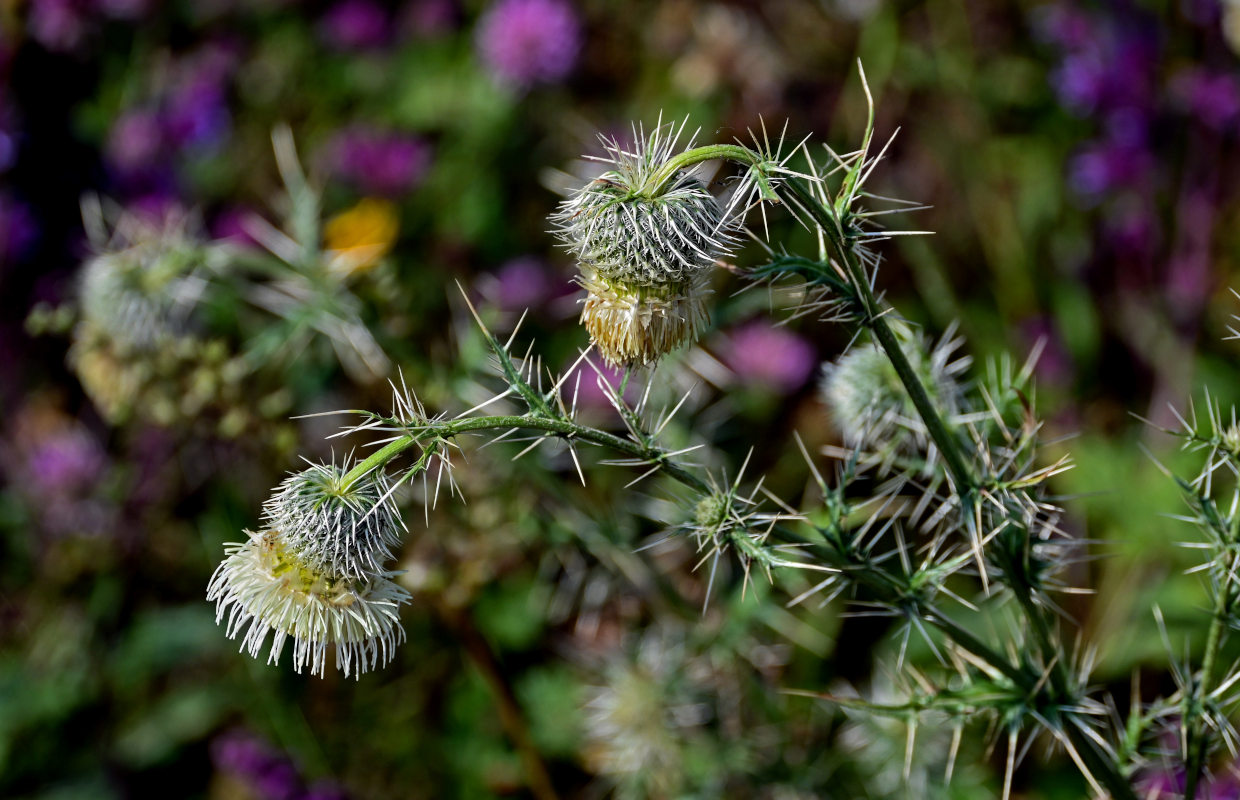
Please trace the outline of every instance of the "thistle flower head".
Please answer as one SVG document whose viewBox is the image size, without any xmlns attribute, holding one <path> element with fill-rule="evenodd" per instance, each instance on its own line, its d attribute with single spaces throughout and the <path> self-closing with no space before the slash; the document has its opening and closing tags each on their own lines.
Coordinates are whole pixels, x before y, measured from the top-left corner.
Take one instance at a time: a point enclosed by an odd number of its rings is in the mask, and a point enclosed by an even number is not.
<svg viewBox="0 0 1240 800">
<path fill-rule="evenodd" d="M 347 459 L 343 464 L 314 464 L 291 475 L 278 486 L 264 506 L 264 516 L 270 528 L 281 531 L 289 555 L 316 569 L 347 578 L 363 579 L 381 571 L 384 563 L 394 558 L 391 549 L 399 540 L 403 523 L 391 500 L 391 484 L 382 470 L 375 470 L 356 480 L 345 480 L 351 466 Z"/>
<path fill-rule="evenodd" d="M 209 585 L 207 599 L 216 603 L 217 624 L 227 616 L 227 637 L 241 637 L 242 649 L 257 658 L 270 632 L 272 636 L 268 663 L 277 663 L 287 639 L 292 638 L 294 667 L 298 673 L 308 664 L 312 675 L 324 676 L 328 646 L 334 644 L 336 665 L 347 677 L 387 665 L 404 636 L 397 611 L 411 596 L 389 579 L 389 573 L 379 573 L 360 578 L 341 576 L 295 556 L 283 531 L 269 530 L 259 533 L 248 532 L 249 542 L 226 544 L 227 557 L 215 571 Z"/>
<path fill-rule="evenodd" d="M 587 291 L 580 319 L 602 357 L 611 365 L 648 364 L 669 352 L 696 340 L 710 320 L 705 300 L 709 292 L 702 277 L 655 287 L 629 285 L 610 280 L 586 266 L 579 281 Z"/>
<path fill-rule="evenodd" d="M 210 253 L 191 235 L 186 216 L 171 215 L 159 221 L 128 214 L 122 216 L 108 245 L 84 264 L 79 287 L 79 297 L 83 322 L 122 348 L 145 351 L 184 332 L 189 313 L 202 291 L 204 282 L 194 277 L 193 272 L 205 265 Z"/>
<path fill-rule="evenodd" d="M 664 181 L 657 174 L 675 151 L 680 132 L 669 126 L 659 126 L 647 140 L 639 136 L 635 152 L 626 152 L 616 141 L 603 138 L 608 169 L 563 201 L 551 220 L 556 224 L 555 233 L 582 265 L 611 281 L 631 287 L 652 287 L 685 282 L 711 267 L 736 244 L 720 202 L 690 170 L 680 170 Z"/>
<path fill-rule="evenodd" d="M 850 446 L 897 450 L 906 444 L 924 443 L 926 435 L 915 406 L 890 361 L 877 345 L 865 342 L 852 348 L 835 362 L 825 367 L 821 390 L 837 426 Z M 936 406 L 950 417 L 960 412 L 962 391 L 957 377 L 968 365 L 968 360 L 951 358 L 957 343 L 947 337 L 932 349 L 924 337 L 898 326 L 902 349 Z"/>
</svg>

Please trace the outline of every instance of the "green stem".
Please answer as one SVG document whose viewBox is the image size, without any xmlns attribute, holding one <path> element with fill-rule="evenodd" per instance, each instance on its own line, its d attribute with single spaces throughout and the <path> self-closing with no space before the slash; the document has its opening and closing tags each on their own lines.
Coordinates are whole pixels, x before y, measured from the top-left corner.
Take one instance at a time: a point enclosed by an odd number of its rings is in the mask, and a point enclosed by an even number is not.
<svg viewBox="0 0 1240 800">
<path fill-rule="evenodd" d="M 1234 581 L 1226 580 L 1217 592 L 1202 663 L 1200 679 L 1194 691 L 1195 713 L 1188 735 L 1185 795 L 1186 800 L 1195 800 L 1197 785 L 1203 770 L 1210 737 L 1208 727 L 1203 720 L 1204 706 L 1213 688 L 1215 666 L 1222 643 L 1222 635 L 1228 610 L 1235 601 Z M 1230 575 L 1237 566 L 1237 555 L 1233 555 L 1226 574 Z M 1240 514 L 1235 518 L 1240 522 Z"/>
<path fill-rule="evenodd" d="M 865 315 L 864 324 L 869 328 L 887 356 L 924 423 L 930 436 L 942 455 L 958 492 L 963 496 L 973 491 L 977 485 L 971 470 L 963 456 L 957 439 L 953 436 L 908 359 L 899 341 L 884 315 L 884 309 L 875 296 L 864 273 L 843 236 L 836 218 L 812 193 L 795 180 L 780 185 L 793 194 L 797 203 L 807 211 L 830 239 L 838 260 L 843 265 L 864 308 Z"/>
<path fill-rule="evenodd" d="M 678 172 L 700 163 L 715 160 L 727 160 L 750 167 L 763 199 L 774 202 L 780 201 L 772 187 L 764 167 L 773 167 L 773 164 L 759 153 L 739 145 L 716 144 L 689 149 L 670 158 L 651 174 L 640 189 L 640 193 L 647 196 L 657 194 Z"/>
<path fill-rule="evenodd" d="M 497 415 L 465 418 L 440 422 L 429 422 L 423 426 L 410 429 L 410 433 L 390 442 L 358 464 L 343 477 L 344 485 L 349 486 L 372 471 L 385 465 L 408 449 L 428 438 L 451 438 L 464 433 L 498 429 L 520 428 L 558 434 L 566 438 L 584 441 L 613 449 L 659 466 L 661 471 L 700 493 L 710 493 L 710 487 L 705 481 L 668 458 L 666 451 L 642 445 L 607 432 L 562 419 L 530 416 Z"/>
</svg>

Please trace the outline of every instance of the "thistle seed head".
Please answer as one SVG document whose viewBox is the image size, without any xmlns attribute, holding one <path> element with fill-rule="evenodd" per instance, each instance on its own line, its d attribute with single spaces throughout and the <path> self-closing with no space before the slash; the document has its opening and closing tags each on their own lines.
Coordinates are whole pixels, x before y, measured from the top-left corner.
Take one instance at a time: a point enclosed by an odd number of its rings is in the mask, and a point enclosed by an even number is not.
<svg viewBox="0 0 1240 800">
<path fill-rule="evenodd" d="M 241 637 L 242 650 L 257 658 L 270 632 L 273 636 L 267 663 L 277 663 L 287 639 L 292 638 L 294 668 L 298 673 L 308 664 L 312 675 L 324 676 L 328 646 L 334 644 L 336 665 L 347 677 L 384 666 L 392 659 L 396 645 L 405 639 L 399 620 L 399 607 L 410 599 L 408 592 L 389 580 L 389 572 L 358 578 L 343 577 L 321 569 L 293 555 L 282 531 L 268 530 L 257 534 L 247 531 L 250 541 L 226 545 L 227 556 L 216 570 L 209 584 L 207 599 L 216 603 L 217 625 L 227 617 L 226 633 L 229 638 Z"/>
<path fill-rule="evenodd" d="M 710 320 L 705 300 L 709 292 L 702 277 L 659 287 L 636 286 L 610 280 L 590 269 L 585 267 L 579 283 L 587 290 L 580 319 L 589 333 L 592 341 L 606 362 L 616 366 L 651 363 L 671 351 L 696 340 Z"/>
<path fill-rule="evenodd" d="M 382 470 L 376 470 L 348 484 L 345 479 L 351 465 L 347 458 L 343 464 L 314 464 L 286 478 L 275 490 L 264 506 L 264 517 L 269 527 L 281 531 L 290 556 L 331 574 L 349 578 L 365 578 L 381 571 L 384 564 L 393 558 L 392 547 L 399 542 L 403 522 L 391 499 L 392 485 Z"/>
</svg>

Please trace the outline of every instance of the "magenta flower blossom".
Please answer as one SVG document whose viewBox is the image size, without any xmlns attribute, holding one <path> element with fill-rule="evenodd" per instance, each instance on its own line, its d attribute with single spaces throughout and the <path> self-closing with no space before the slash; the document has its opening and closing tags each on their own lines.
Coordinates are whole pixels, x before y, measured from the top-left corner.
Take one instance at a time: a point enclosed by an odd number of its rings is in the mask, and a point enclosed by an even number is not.
<svg viewBox="0 0 1240 800">
<path fill-rule="evenodd" d="M 1233 74 L 1221 72 L 1213 72 L 1203 68 L 1193 68 L 1182 71 L 1171 80 L 1171 92 L 1180 107 L 1208 127 L 1218 131 L 1232 125 L 1240 115 L 1240 82 Z"/>
<path fill-rule="evenodd" d="M 479 54 L 485 65 L 500 82 L 525 89 L 537 84 L 555 83 L 566 77 L 576 64 L 581 44 L 581 31 L 577 14 L 571 5 L 563 0 L 500 0 L 489 8 L 478 22 L 476 43 Z"/>
<path fill-rule="evenodd" d="M 780 394 L 790 393 L 803 385 L 815 368 L 817 360 L 813 347 L 803 338 L 782 327 L 776 327 L 763 320 L 755 320 L 735 330 L 728 338 L 721 356 L 742 383 L 767 389 Z"/>
<path fill-rule="evenodd" d="M 352 183 L 365 193 L 392 196 L 408 192 L 419 183 L 430 165 L 431 154 L 429 145 L 419 138 L 405 134 L 381 132 L 364 127 L 353 127 L 340 132 L 332 141 L 328 148 L 331 170 L 340 178 Z"/>
<path fill-rule="evenodd" d="M 348 796 L 342 789 L 326 782 L 318 782 L 308 785 L 299 770 L 288 756 L 255 737 L 243 732 L 234 732 L 218 737 L 212 744 L 212 758 L 216 769 L 229 774 L 246 784 L 264 800 L 347 800 Z"/>
<path fill-rule="evenodd" d="M 539 306 L 552 297 L 558 289 L 569 287 L 566 281 L 557 282 L 544 262 L 532 256 L 522 256 L 505 263 L 483 283 L 483 290 L 489 300 L 505 311 L 518 311 Z"/>
<path fill-rule="evenodd" d="M 165 143 L 162 118 L 153 111 L 142 109 L 125 111 L 113 122 L 105 148 L 109 162 L 121 172 L 137 172 L 152 166 L 160 156 Z"/>
<path fill-rule="evenodd" d="M 459 11 L 454 0 L 411 0 L 400 13 L 402 30 L 410 36 L 420 38 L 430 38 L 449 32 L 457 27 L 459 20 Z"/>
<path fill-rule="evenodd" d="M 372 0 L 342 0 L 328 10 L 320 22 L 320 31 L 323 38 L 328 44 L 336 49 L 354 51 L 380 47 L 387 43 L 389 37 L 390 21 L 384 8 Z"/>
<path fill-rule="evenodd" d="M 34 216 L 24 204 L 4 194 L 0 194 L 0 265 L 17 260 L 26 255 L 37 236 L 38 228 Z"/>
</svg>

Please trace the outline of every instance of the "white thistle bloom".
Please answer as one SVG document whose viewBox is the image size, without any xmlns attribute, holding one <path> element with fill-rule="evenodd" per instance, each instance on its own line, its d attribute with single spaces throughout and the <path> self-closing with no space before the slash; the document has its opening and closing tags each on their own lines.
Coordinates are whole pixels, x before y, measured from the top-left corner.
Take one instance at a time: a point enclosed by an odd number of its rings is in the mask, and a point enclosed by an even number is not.
<svg viewBox="0 0 1240 800">
<path fill-rule="evenodd" d="M 656 287 L 636 286 L 610 281 L 590 268 L 584 267 L 579 282 L 587 291 L 581 315 L 581 321 L 604 360 L 613 365 L 646 364 L 655 361 L 664 354 L 696 340 L 710 320 L 705 300 L 710 291 L 702 278 Z"/>
<path fill-rule="evenodd" d="M 834 363 L 825 366 L 821 392 L 831 411 L 833 420 L 850 447 L 864 446 L 877 450 L 900 450 L 907 444 L 924 445 L 927 436 L 917 410 L 890 361 L 880 348 L 871 342 L 853 347 Z M 926 339 L 901 326 L 896 326 L 902 349 L 936 407 L 949 418 L 961 413 L 963 389 L 957 377 L 970 365 L 967 358 L 952 359 L 958 342 L 946 336 L 932 350 Z"/>
<path fill-rule="evenodd" d="M 299 672 L 308 665 L 312 675 L 324 676 L 328 647 L 334 647 L 336 665 L 346 677 L 384 666 L 393 658 L 395 647 L 405 639 L 399 620 L 399 607 L 410 599 L 410 594 L 389 579 L 390 572 L 359 578 L 342 577 L 314 567 L 291 555 L 282 533 L 271 530 L 260 533 L 247 532 L 250 541 L 225 545 L 228 554 L 211 578 L 206 599 L 216 602 L 216 624 L 227 618 L 226 636 L 241 639 L 242 649 L 257 659 L 270 633 L 272 637 L 268 663 L 277 663 L 287 640 L 292 638 L 294 669 Z"/>
<path fill-rule="evenodd" d="M 263 513 L 268 527 L 281 531 L 291 556 L 332 574 L 353 578 L 363 578 L 381 571 L 384 564 L 393 558 L 392 548 L 400 541 L 403 522 L 391 499 L 392 487 L 383 470 L 376 470 L 348 484 L 344 479 L 352 465 L 347 458 L 343 464 L 312 464 L 303 470 L 292 474 L 279 485 L 265 504 Z"/>
</svg>

